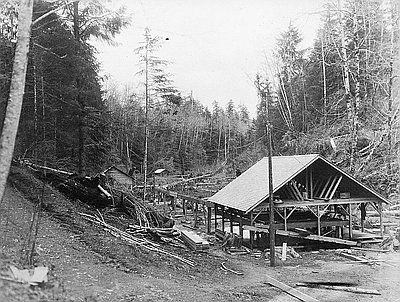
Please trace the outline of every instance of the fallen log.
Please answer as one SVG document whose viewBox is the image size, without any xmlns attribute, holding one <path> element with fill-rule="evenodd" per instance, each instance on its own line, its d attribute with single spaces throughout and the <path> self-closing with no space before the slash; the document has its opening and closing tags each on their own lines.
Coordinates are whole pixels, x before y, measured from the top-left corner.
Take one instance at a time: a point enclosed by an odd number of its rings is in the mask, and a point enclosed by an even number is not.
<svg viewBox="0 0 400 302">
<path fill-rule="evenodd" d="M 298 286 L 314 288 L 328 289 L 333 290 L 343 291 L 356 293 L 360 294 L 364 294 L 381 295 L 377 290 L 371 289 L 367 289 L 355 287 L 340 286 L 330 285 L 317 284 L 303 283 L 297 283 L 296 285 Z"/>
</svg>

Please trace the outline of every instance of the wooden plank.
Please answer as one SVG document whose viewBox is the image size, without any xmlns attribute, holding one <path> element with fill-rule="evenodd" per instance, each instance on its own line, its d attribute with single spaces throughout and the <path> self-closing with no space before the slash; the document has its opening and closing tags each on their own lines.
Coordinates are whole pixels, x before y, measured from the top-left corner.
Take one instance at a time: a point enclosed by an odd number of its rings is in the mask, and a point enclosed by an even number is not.
<svg viewBox="0 0 400 302">
<path fill-rule="evenodd" d="M 295 192 L 298 197 L 298 200 L 304 200 L 303 196 L 299 190 L 295 182 L 293 181 L 292 180 L 291 185 Z"/>
<path fill-rule="evenodd" d="M 314 235 L 309 235 L 306 237 L 302 236 L 299 234 L 295 232 L 279 230 L 276 230 L 276 234 L 278 235 L 304 239 L 316 241 L 333 243 L 350 246 L 356 246 L 357 244 L 356 242 L 337 238 L 329 237 Z"/>
<path fill-rule="evenodd" d="M 269 233 L 269 229 L 267 228 L 260 228 L 252 226 L 246 225 L 245 226 L 244 224 L 243 229 L 246 230 L 252 231 L 259 232 Z"/>
<path fill-rule="evenodd" d="M 327 198 L 330 200 L 334 195 L 334 194 L 336 191 L 343 177 L 341 174 L 340 176 L 334 187 Z"/>
<path fill-rule="evenodd" d="M 333 177 L 334 176 L 330 176 L 327 181 L 325 185 L 321 191 L 320 195 L 317 197 L 324 198 L 323 195 L 324 197 L 327 188 L 331 181 Z M 317 196 L 313 197 L 316 198 L 316 197 Z"/>
<path fill-rule="evenodd" d="M 365 251 L 375 252 L 379 252 L 386 253 L 391 251 L 387 249 L 381 249 L 367 248 L 357 247 L 353 247 L 350 249 Z"/>
<path fill-rule="evenodd" d="M 299 286 L 315 288 L 327 289 L 343 291 L 356 293 L 360 294 L 364 294 L 381 295 L 377 290 L 371 289 L 367 289 L 355 287 L 341 286 L 330 285 L 316 284 L 302 283 L 298 283 L 295 285 Z"/>
<path fill-rule="evenodd" d="M 327 189 L 324 195 L 320 197 L 322 197 L 328 199 L 330 199 L 327 197 L 331 195 L 331 193 L 332 189 L 334 188 L 337 183 L 337 182 L 340 177 L 337 175 L 335 176 L 334 176 L 331 183 Z"/>
<path fill-rule="evenodd" d="M 207 207 L 207 233 L 210 234 L 211 232 L 211 223 L 212 217 L 211 219 L 212 215 L 211 210 L 212 208 L 211 207 Z"/>
<path fill-rule="evenodd" d="M 284 186 L 285 190 L 289 196 L 289 198 L 294 199 L 292 200 L 297 200 L 290 187 L 289 183 L 288 183 Z"/>
<path fill-rule="evenodd" d="M 318 300 L 306 294 L 279 281 L 269 276 L 266 276 L 266 282 L 264 283 L 267 283 L 280 289 L 284 291 L 290 295 L 300 300 L 305 302 L 312 301 L 318 301 Z"/>
<path fill-rule="evenodd" d="M 289 229 L 302 228 L 304 229 L 317 227 L 317 221 L 315 220 L 313 221 L 297 221 L 287 222 L 287 228 Z M 347 226 L 348 225 L 348 221 L 342 220 L 331 220 L 329 221 L 321 220 L 321 227 L 343 226 Z M 275 224 L 276 229 L 284 229 L 284 223 L 278 223 L 280 224 Z"/>
<path fill-rule="evenodd" d="M 349 199 L 332 199 L 328 201 L 312 200 L 302 202 L 296 201 L 285 201 L 282 203 L 277 203 L 273 206 L 276 208 L 294 207 L 298 207 L 315 206 L 319 204 L 322 205 L 329 205 L 327 204 L 336 205 L 351 204 L 368 203 L 372 204 L 373 203 L 382 203 L 376 198 L 351 198 Z M 261 208 L 257 208 L 257 210 L 263 208 L 259 207 Z"/>
</svg>

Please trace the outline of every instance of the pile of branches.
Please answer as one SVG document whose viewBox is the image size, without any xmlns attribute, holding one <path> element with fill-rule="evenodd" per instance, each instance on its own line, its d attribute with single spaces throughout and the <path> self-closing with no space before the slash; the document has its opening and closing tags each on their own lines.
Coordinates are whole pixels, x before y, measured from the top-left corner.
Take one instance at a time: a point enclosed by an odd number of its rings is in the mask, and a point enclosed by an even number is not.
<svg viewBox="0 0 400 302">
<path fill-rule="evenodd" d="M 132 192 L 125 188 L 121 186 L 113 186 L 109 185 L 108 189 L 113 196 L 117 207 L 122 209 L 135 223 L 137 225 L 142 228 L 171 228 L 174 224 L 173 220 L 160 214 L 152 205 L 146 202 L 135 196 Z"/>
<path fill-rule="evenodd" d="M 123 240 L 129 244 L 135 247 L 140 247 L 149 251 L 150 251 L 165 255 L 178 260 L 190 266 L 194 267 L 195 263 L 192 261 L 167 251 L 163 250 L 160 245 L 145 238 L 141 238 L 111 225 L 105 222 L 104 216 L 98 211 L 98 215 L 91 215 L 84 213 L 80 213 L 85 219 L 90 221 L 103 227 L 104 230 L 110 233 L 110 234 Z"/>
<path fill-rule="evenodd" d="M 181 235 L 179 230 L 172 228 L 161 228 L 143 227 L 136 225 L 129 225 L 129 226 L 126 231 L 130 234 L 135 235 L 150 236 L 153 240 L 166 242 L 168 243 L 172 243 L 174 239 L 179 237 Z"/>
</svg>

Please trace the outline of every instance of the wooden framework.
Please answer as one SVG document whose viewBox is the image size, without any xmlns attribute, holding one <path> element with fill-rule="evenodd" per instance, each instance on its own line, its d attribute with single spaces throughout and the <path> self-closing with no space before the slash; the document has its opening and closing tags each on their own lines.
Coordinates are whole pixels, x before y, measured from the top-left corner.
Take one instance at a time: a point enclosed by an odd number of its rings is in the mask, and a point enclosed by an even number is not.
<svg viewBox="0 0 400 302">
<path fill-rule="evenodd" d="M 176 208 L 177 200 L 179 199 L 182 201 L 183 215 L 186 217 L 188 213 L 188 208 L 186 204 L 191 203 L 192 213 L 194 217 L 194 226 L 196 229 L 200 210 L 199 204 L 202 208 L 202 212 L 204 215 L 207 222 L 207 233 L 211 234 L 212 216 L 212 211 L 214 207 L 214 204 L 208 201 L 198 198 L 193 197 L 183 194 L 158 187 L 154 187 L 154 192 L 160 196 L 156 199 L 163 201 L 164 209 L 164 213 L 168 212 L 167 211 L 167 196 L 171 198 L 172 197 L 171 203 L 172 205 L 172 216 L 174 217 L 176 212 Z M 207 208 L 207 210 L 204 209 Z"/>
<path fill-rule="evenodd" d="M 306 239 L 331 243 L 342 244 L 350 246 L 355 245 L 355 241 L 348 241 L 353 239 L 354 216 L 359 216 L 361 231 L 364 231 L 364 225 L 367 207 L 371 207 L 379 213 L 380 221 L 380 236 L 383 237 L 382 200 L 370 194 L 364 197 L 353 192 L 346 193 L 341 197 L 348 197 L 349 194 L 354 196 L 350 198 L 341 198 L 338 189 L 343 182 L 345 176 L 337 171 L 326 178 L 318 178 L 312 166 L 306 168 L 302 176 L 289 180 L 274 193 L 276 201 L 274 208 L 275 223 L 274 228 L 279 235 L 298 238 L 299 234 L 290 230 L 306 229 L 310 232 Z M 269 206 L 265 201 L 247 213 L 214 203 L 214 228 L 234 233 L 235 226 L 239 229 L 235 232 L 242 236 L 244 230 L 250 231 L 249 246 L 253 247 L 255 238 L 264 236 L 269 233 Z M 348 236 L 344 236 L 344 227 L 348 227 Z M 226 222 L 229 222 L 229 229 L 226 228 Z M 349 187 L 345 183 L 343 187 Z"/>
</svg>

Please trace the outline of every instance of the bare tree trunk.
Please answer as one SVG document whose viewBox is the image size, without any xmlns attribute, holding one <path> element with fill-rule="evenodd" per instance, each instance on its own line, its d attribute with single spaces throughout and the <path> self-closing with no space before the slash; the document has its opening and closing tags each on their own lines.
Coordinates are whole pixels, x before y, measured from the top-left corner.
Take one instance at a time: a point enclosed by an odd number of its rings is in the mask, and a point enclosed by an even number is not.
<svg viewBox="0 0 400 302">
<path fill-rule="evenodd" d="M 83 175 L 85 170 L 84 165 L 84 117 L 85 105 L 84 101 L 81 97 L 81 82 L 80 75 L 76 75 L 76 87 L 77 91 L 76 100 L 79 105 L 80 105 L 78 117 L 79 120 L 78 123 L 78 174 Z M 79 56 L 80 48 L 80 41 L 79 18 L 79 2 L 77 1 L 73 3 L 73 9 L 74 17 L 73 15 L 74 29 L 74 36 L 76 43 L 76 47 L 75 51 L 77 56 Z"/>
<path fill-rule="evenodd" d="M 354 102 L 352 97 L 352 111 L 351 142 L 350 168 L 350 172 L 354 172 L 354 162 L 356 150 L 358 140 L 359 120 L 358 122 L 359 111 L 361 100 L 361 87 L 360 80 L 361 82 L 360 49 L 360 44 L 358 22 L 357 14 L 358 10 L 356 3 L 354 8 L 353 25 L 353 32 L 355 48 L 355 56 L 357 67 L 354 80 L 355 91 Z"/>
<path fill-rule="evenodd" d="M 355 128 L 354 125 L 355 122 L 354 115 L 355 114 L 354 109 L 352 97 L 350 89 L 350 71 L 347 53 L 347 48 L 345 34 L 344 29 L 345 27 L 343 17 L 343 10 L 341 4 L 341 0 L 338 0 L 339 13 L 340 19 L 341 43 L 341 57 L 343 65 L 343 76 L 345 92 L 345 97 L 347 108 L 347 112 L 348 118 L 351 123 L 351 132 L 350 134 L 351 138 L 350 161 L 350 171 L 353 171 L 354 167 L 355 146 L 354 141 Z"/>
<path fill-rule="evenodd" d="M 18 38 L 15 52 L 9 97 L 4 122 L 0 139 L 0 201 L 2 200 L 4 193 L 14 150 L 23 99 L 25 85 L 26 71 L 28 59 L 30 37 L 32 18 L 33 4 L 33 0 L 21 0 L 20 5 L 18 31 Z"/>
<path fill-rule="evenodd" d="M 321 39 L 321 52 L 322 62 L 323 80 L 323 90 L 324 106 L 323 110 L 324 120 L 324 124 L 326 127 L 327 119 L 327 93 L 326 76 L 325 57 L 324 42 L 325 44 L 324 38 L 326 37 L 322 36 Z"/>
</svg>

